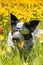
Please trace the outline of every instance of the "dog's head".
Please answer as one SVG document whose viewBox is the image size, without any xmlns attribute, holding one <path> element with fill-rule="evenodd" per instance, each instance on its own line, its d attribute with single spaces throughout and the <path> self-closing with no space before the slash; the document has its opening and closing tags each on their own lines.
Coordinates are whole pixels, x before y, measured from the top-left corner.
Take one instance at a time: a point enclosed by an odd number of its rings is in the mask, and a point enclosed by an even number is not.
<svg viewBox="0 0 43 65">
<path fill-rule="evenodd" d="M 40 21 L 38 20 L 33 20 L 27 23 L 21 22 L 18 21 L 17 17 L 12 14 L 11 15 L 11 28 L 13 39 L 18 40 L 16 41 L 25 40 L 30 40 L 28 39 L 32 37 L 31 33 L 35 30 L 37 26 Z"/>
</svg>

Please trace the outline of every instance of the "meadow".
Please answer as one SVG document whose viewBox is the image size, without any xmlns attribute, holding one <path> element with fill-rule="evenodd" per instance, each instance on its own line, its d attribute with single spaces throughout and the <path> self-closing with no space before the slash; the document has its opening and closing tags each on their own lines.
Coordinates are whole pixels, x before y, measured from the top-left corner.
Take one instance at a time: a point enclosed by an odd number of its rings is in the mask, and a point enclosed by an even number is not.
<svg viewBox="0 0 43 65">
<path fill-rule="evenodd" d="M 14 50 L 16 51 L 12 51 L 12 49 L 7 46 L 8 42 L 7 39 L 8 41 L 8 34 L 11 29 L 10 26 L 10 15 L 11 13 L 15 15 L 19 20 L 21 23 L 21 21 L 25 22 L 29 22 L 31 20 L 36 19 L 40 20 L 40 22 L 38 26 L 38 28 L 43 29 L 43 0 L 22 0 L 24 1 L 20 0 L 21 1 L 17 0 L 6 0 L 8 1 L 4 0 L 0 0 L 0 65 L 43 65 L 43 37 L 40 37 L 39 35 L 38 41 L 36 41 L 31 51 L 32 52 L 27 52 L 27 58 L 26 63 L 22 57 L 22 61 L 20 58 L 20 55 L 18 49 Z M 23 54 L 25 54 L 24 52 Z"/>
</svg>

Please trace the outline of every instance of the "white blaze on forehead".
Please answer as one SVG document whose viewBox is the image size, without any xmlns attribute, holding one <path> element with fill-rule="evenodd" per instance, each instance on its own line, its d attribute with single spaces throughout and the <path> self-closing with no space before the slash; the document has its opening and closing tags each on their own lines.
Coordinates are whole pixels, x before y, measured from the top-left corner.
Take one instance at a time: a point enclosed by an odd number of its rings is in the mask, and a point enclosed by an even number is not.
<svg viewBox="0 0 43 65">
<path fill-rule="evenodd" d="M 17 23 L 16 27 L 17 25 L 17 28 L 22 28 L 22 27 L 24 23 L 25 22 L 21 22 Z"/>
</svg>

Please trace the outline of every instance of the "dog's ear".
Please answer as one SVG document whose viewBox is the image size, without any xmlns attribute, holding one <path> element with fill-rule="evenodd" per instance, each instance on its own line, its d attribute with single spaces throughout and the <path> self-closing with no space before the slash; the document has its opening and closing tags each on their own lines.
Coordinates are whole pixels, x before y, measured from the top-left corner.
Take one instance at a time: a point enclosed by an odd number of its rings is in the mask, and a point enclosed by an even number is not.
<svg viewBox="0 0 43 65">
<path fill-rule="evenodd" d="M 30 21 L 31 28 L 32 27 L 37 27 L 40 21 L 38 20 L 34 20 Z"/>
<path fill-rule="evenodd" d="M 11 26 L 12 26 L 16 25 L 18 21 L 17 17 L 12 14 L 11 15 Z"/>
<path fill-rule="evenodd" d="M 40 21 L 38 20 L 33 20 L 27 23 L 25 23 L 25 27 L 31 31 L 33 32 L 36 28 L 38 25 Z"/>
</svg>

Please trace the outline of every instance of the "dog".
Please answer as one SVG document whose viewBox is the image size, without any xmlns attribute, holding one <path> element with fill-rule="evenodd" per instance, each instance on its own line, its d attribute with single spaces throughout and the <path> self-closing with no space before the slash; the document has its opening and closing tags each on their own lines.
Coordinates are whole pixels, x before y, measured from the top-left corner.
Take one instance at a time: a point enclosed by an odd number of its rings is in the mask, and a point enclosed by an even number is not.
<svg viewBox="0 0 43 65">
<path fill-rule="evenodd" d="M 29 48 L 34 44 L 33 41 L 36 40 L 35 35 L 41 34 L 38 32 L 40 31 L 37 27 L 40 21 L 38 20 L 33 20 L 27 23 L 25 22 L 19 22 L 17 18 L 17 17 L 12 14 L 11 15 L 11 30 L 8 35 L 8 45 L 14 49 L 17 47 L 20 48 L 24 48 L 25 49 Z"/>
<path fill-rule="evenodd" d="M 36 35 L 37 37 L 40 33 L 42 31 L 38 28 L 37 27 L 40 21 L 38 20 L 31 20 L 31 21 L 27 23 L 28 22 L 19 22 L 17 18 L 17 17 L 12 14 L 11 15 L 10 19 L 11 17 L 11 23 L 10 21 L 11 25 L 11 30 L 8 35 L 8 46 L 12 47 L 14 49 L 17 47 L 20 51 L 21 52 L 20 48 L 21 49 L 31 49 L 33 46 L 35 39 L 36 41 Z"/>
</svg>

